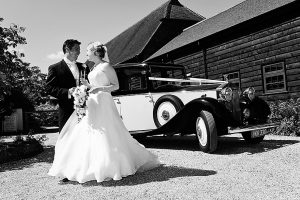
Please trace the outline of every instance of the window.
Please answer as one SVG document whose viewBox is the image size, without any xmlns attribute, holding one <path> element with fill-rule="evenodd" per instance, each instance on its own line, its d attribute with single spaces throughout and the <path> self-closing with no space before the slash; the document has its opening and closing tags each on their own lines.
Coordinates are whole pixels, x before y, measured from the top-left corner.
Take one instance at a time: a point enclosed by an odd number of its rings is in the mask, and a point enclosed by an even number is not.
<svg viewBox="0 0 300 200">
<path fill-rule="evenodd" d="M 227 80 L 231 85 L 234 88 L 239 89 L 241 85 L 240 82 L 240 76 L 239 71 L 235 71 L 237 72 L 232 72 L 227 74 L 223 74 L 223 80 Z"/>
<path fill-rule="evenodd" d="M 179 68 L 165 67 L 151 67 L 151 76 L 154 77 L 164 78 L 168 78 L 185 79 L 184 72 L 183 68 Z"/>
<path fill-rule="evenodd" d="M 142 90 L 147 88 L 145 86 L 147 85 L 145 84 L 146 82 L 142 80 L 145 79 L 141 76 L 132 76 L 131 78 L 130 76 L 129 84 L 129 88 L 131 91 L 134 90 Z"/>
<path fill-rule="evenodd" d="M 151 69 L 151 77 L 162 78 L 169 78 L 180 79 L 184 79 L 185 77 L 184 68 L 168 67 L 158 67 L 152 66 Z M 163 86 L 168 85 L 174 85 L 181 84 L 180 82 L 166 81 L 154 80 L 156 81 L 152 81 L 151 80 L 153 89 L 156 89 Z"/>
<path fill-rule="evenodd" d="M 276 63 L 268 65 L 263 66 L 263 72 L 264 84 L 264 88 L 266 93 L 271 92 L 286 91 L 286 87 L 285 72 L 284 62 L 278 62 L 280 63 Z"/>
<path fill-rule="evenodd" d="M 118 69 L 116 70 L 119 82 L 119 91 L 125 91 L 130 93 L 136 91 L 146 90 L 147 89 L 146 76 L 146 70 L 142 68 L 137 68 L 131 67 L 133 68 L 128 68 Z"/>
</svg>

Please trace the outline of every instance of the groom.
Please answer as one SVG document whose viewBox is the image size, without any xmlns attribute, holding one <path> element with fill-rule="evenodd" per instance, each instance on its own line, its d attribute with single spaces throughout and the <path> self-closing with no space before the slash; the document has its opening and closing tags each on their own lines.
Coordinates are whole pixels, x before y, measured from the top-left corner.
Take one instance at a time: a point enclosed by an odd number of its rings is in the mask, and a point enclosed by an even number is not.
<svg viewBox="0 0 300 200">
<path fill-rule="evenodd" d="M 80 53 L 80 42 L 73 39 L 69 39 L 64 42 L 63 47 L 64 58 L 59 62 L 49 66 L 48 70 L 48 74 L 46 82 L 46 90 L 48 94 L 58 99 L 59 109 L 59 132 L 61 130 L 74 110 L 74 106 L 72 94 L 76 86 L 80 85 L 80 75 L 86 74 L 86 79 L 89 69 L 82 64 L 76 61 Z"/>
</svg>

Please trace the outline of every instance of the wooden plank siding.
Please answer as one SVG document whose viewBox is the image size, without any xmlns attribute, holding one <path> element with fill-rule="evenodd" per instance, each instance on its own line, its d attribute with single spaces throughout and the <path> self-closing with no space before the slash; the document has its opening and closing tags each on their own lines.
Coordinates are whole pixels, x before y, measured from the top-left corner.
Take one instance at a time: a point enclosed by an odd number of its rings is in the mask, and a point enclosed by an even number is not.
<svg viewBox="0 0 300 200">
<path fill-rule="evenodd" d="M 204 60 L 202 51 L 189 55 L 175 60 L 174 63 L 182 65 L 186 67 L 186 72 L 191 74 L 192 77 L 204 78 L 205 76 Z"/>
<path fill-rule="evenodd" d="M 296 17 L 296 18 L 266 29 L 228 41 L 224 43 L 213 46 L 201 47 L 200 44 L 197 52 L 181 58 L 177 58 L 172 61 L 176 64 L 181 64 L 187 67 L 187 72 L 192 74 L 193 77 L 198 77 L 205 78 L 205 62 L 207 67 L 207 78 L 212 79 L 222 79 L 223 74 L 237 71 L 240 73 L 241 87 L 242 90 L 252 85 L 260 95 L 267 99 L 281 98 L 300 97 L 300 17 Z M 283 61 L 285 71 L 286 87 L 287 91 L 282 91 L 276 94 L 266 93 L 264 89 L 263 66 L 275 63 Z M 207 51 L 205 57 L 203 51 Z"/>
</svg>

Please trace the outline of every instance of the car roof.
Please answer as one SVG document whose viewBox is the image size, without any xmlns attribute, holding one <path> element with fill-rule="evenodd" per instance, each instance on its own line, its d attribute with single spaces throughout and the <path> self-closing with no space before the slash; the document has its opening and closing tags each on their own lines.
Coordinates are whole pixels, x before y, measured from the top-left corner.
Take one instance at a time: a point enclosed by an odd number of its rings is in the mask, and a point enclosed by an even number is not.
<svg viewBox="0 0 300 200">
<path fill-rule="evenodd" d="M 117 64 L 112 67 L 116 68 L 120 68 L 133 67 L 139 67 L 143 68 L 141 67 L 152 66 L 165 68 L 163 67 L 181 68 L 180 69 L 184 68 L 184 66 L 176 64 L 157 63 L 155 62 L 144 62 L 142 63 L 129 63 Z"/>
</svg>

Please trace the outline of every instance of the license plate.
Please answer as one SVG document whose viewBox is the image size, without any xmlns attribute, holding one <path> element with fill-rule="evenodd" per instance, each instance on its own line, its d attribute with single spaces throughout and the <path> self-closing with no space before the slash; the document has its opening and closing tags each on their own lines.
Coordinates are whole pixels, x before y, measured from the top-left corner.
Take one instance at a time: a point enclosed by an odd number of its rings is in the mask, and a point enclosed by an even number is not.
<svg viewBox="0 0 300 200">
<path fill-rule="evenodd" d="M 261 130 L 257 130 L 251 131 L 251 138 L 255 138 L 263 136 L 267 134 L 269 130 L 267 129 L 259 129 Z"/>
</svg>

